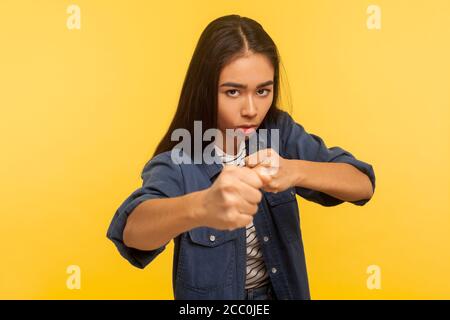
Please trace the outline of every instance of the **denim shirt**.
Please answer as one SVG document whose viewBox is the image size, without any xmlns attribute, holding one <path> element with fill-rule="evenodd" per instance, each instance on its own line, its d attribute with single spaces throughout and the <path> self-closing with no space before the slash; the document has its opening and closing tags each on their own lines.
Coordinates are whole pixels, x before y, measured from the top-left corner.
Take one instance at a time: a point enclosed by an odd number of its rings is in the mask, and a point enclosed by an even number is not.
<svg viewBox="0 0 450 320">
<path fill-rule="evenodd" d="M 172 285 L 175 299 L 245 299 L 246 253 L 246 242 L 245 227 L 229 231 L 202 226 L 182 233 L 174 239 L 174 251 Z M 299 210 L 296 195 L 324 206 L 334 206 L 345 202 L 324 193 L 301 187 L 292 187 L 284 191 L 276 193 L 262 191 L 263 197 L 253 221 L 255 225 L 263 256 L 275 294 L 278 299 L 310 299 L 306 264 L 301 232 Z M 107 232 L 107 236 L 115 245 L 122 256 L 137 268 L 144 268 L 164 250 L 168 243 L 155 250 L 146 251 L 126 246 L 123 241 L 123 232 L 128 216 L 136 206 L 148 199 L 175 197 L 183 195 L 210 187 L 223 168 L 222 164 L 215 163 L 211 164 L 174 164 L 169 150 L 154 157 L 145 165 L 141 175 L 144 184 L 132 193 L 117 209 Z M 375 175 L 371 165 L 357 159 L 350 153 L 339 147 L 327 148 L 323 140 L 316 135 L 306 132 L 302 125 L 295 122 L 287 112 L 281 112 L 279 118 L 272 122 L 265 121 L 262 127 L 279 129 L 279 154 L 284 158 L 323 162 L 335 162 L 351 164 L 369 177 L 375 191 Z M 350 202 L 361 207 L 368 199 Z"/>
</svg>

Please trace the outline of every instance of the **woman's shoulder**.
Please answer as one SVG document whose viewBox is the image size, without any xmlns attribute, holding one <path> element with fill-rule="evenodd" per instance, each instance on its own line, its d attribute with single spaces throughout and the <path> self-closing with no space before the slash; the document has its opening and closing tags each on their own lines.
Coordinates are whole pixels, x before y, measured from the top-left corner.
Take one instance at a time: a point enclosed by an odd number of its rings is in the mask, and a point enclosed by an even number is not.
<svg viewBox="0 0 450 320">
<path fill-rule="evenodd" d="M 166 151 L 152 156 L 145 164 L 142 170 L 142 171 L 141 175 L 149 171 L 153 171 L 178 170 L 178 165 L 172 160 L 171 155 L 171 151 Z"/>
<path fill-rule="evenodd" d="M 295 121 L 291 115 L 286 111 L 279 109 L 277 109 L 275 113 L 269 118 L 264 121 L 263 129 L 265 128 L 272 132 L 277 129 L 278 135 L 282 143 L 289 139 L 296 138 L 303 135 L 305 131 L 304 127 L 299 123 Z"/>
<path fill-rule="evenodd" d="M 286 111 L 280 109 L 276 109 L 272 114 L 272 115 L 266 118 L 264 122 L 264 127 L 268 129 L 278 129 L 282 130 L 289 129 L 289 127 L 293 125 L 295 122 L 291 115 Z"/>
<path fill-rule="evenodd" d="M 160 168 L 160 170 L 173 170 L 181 172 L 182 168 L 186 164 L 191 164 L 191 159 L 189 155 L 185 150 L 178 148 L 172 148 L 172 149 L 152 156 L 152 157 L 144 166 L 142 173 L 156 167 Z"/>
<path fill-rule="evenodd" d="M 147 162 L 144 167 L 147 167 L 152 164 L 157 163 L 161 163 L 159 162 L 165 163 L 170 161 L 170 151 L 166 151 L 158 154 L 154 154 Z"/>
</svg>

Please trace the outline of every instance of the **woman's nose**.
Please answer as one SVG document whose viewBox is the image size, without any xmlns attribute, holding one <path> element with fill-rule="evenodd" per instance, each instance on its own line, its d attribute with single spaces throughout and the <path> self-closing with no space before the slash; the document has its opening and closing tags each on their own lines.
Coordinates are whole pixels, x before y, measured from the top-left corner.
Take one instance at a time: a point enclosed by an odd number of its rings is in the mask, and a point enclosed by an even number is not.
<svg viewBox="0 0 450 320">
<path fill-rule="evenodd" d="M 255 103 L 254 105 L 253 97 L 250 96 L 244 104 L 242 108 L 241 109 L 241 115 L 247 117 L 252 117 L 256 116 L 257 112 L 257 109 Z"/>
</svg>

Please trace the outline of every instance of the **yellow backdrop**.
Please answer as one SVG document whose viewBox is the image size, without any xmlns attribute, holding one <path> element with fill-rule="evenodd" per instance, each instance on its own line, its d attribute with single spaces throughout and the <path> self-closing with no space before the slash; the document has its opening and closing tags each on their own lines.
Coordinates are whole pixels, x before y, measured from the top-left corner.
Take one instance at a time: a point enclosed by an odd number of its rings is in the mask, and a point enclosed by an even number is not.
<svg viewBox="0 0 450 320">
<path fill-rule="evenodd" d="M 120 256 L 106 236 L 106 230 L 115 211 L 125 198 L 141 184 L 140 171 L 151 155 L 174 112 L 185 73 L 200 33 L 211 20 L 223 15 L 235 13 L 255 19 L 263 25 L 279 47 L 290 88 L 293 117 L 309 131 L 319 135 L 331 146 L 339 145 L 373 166 L 377 176 L 377 188 L 373 199 L 363 208 L 348 203 L 328 209 L 299 198 L 312 299 L 341 299 L 450 298 L 449 114 L 450 102 L 450 2 L 446 0 L 250 1 L 92 1 L 85 0 L 63 1 L 1 0 L 0 5 L 0 149 L 1 236 L 0 298 L 82 299 L 99 298 L 172 299 L 171 279 L 173 244 L 144 270 L 136 269 Z M 79 288 L 70 284 L 75 271 Z"/>
</svg>

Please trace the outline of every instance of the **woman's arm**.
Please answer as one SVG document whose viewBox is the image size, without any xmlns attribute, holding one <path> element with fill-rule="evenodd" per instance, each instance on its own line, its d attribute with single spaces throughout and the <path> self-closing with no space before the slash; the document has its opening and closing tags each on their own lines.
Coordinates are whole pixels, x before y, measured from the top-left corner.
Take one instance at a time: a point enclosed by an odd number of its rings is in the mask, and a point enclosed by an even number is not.
<svg viewBox="0 0 450 320">
<path fill-rule="evenodd" d="M 271 192 L 278 192 L 283 191 L 291 187 L 301 187 L 325 193 L 338 199 L 345 201 L 355 201 L 372 198 L 373 192 L 373 186 L 368 176 L 349 163 L 327 162 L 321 162 L 293 159 L 285 159 L 272 149 L 263 149 L 245 158 L 246 165 L 262 175 L 269 174 L 271 178 L 264 186 L 265 190 Z"/>
<path fill-rule="evenodd" d="M 339 163 L 317 162 L 302 160 L 287 160 L 294 176 L 294 186 L 298 187 L 302 187 L 323 192 L 344 201 L 354 201 L 371 198 L 373 194 L 373 188 L 369 177 L 353 166 L 346 163 Z"/>
<path fill-rule="evenodd" d="M 326 206 L 333 206 L 348 200 L 356 205 L 364 205 L 374 193 L 375 187 L 375 174 L 371 165 L 358 159 L 350 152 L 340 147 L 336 146 L 329 148 L 320 136 L 307 132 L 303 126 L 295 121 L 289 114 L 283 111 L 276 122 L 270 128 L 279 129 L 279 139 L 278 148 L 285 159 L 302 160 L 306 162 L 293 162 L 292 171 L 285 172 L 281 163 L 278 178 L 274 177 L 273 182 L 278 188 L 268 187 L 269 191 L 276 189 L 280 190 L 297 185 L 296 193 L 307 200 Z M 296 178 L 293 182 L 289 176 Z M 355 201 L 349 199 L 361 198 Z"/>
<path fill-rule="evenodd" d="M 264 177 L 261 177 L 251 169 L 231 166 L 225 166 L 213 185 L 206 189 L 177 197 L 147 200 L 138 205 L 129 215 L 123 233 L 123 241 L 126 246 L 144 250 L 154 250 L 166 244 L 180 234 L 196 227 L 205 226 L 223 230 L 231 230 L 246 226 L 253 220 L 253 216 L 258 210 L 258 204 L 263 196 L 259 190 L 264 185 Z"/>
<path fill-rule="evenodd" d="M 123 241 L 126 246 L 142 250 L 154 250 L 164 245 L 184 231 L 189 230 L 198 226 L 196 217 L 201 208 L 201 202 L 199 199 L 202 191 L 200 191 L 177 197 L 171 198 L 152 199 L 144 201 L 133 210 L 128 217 L 126 225 L 123 234 Z"/>
</svg>

